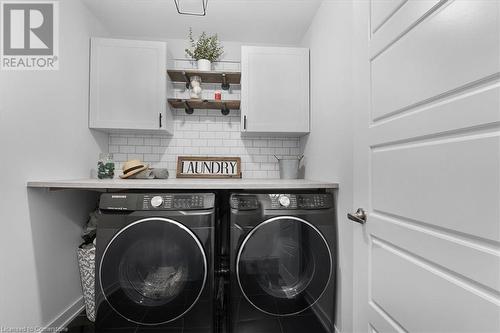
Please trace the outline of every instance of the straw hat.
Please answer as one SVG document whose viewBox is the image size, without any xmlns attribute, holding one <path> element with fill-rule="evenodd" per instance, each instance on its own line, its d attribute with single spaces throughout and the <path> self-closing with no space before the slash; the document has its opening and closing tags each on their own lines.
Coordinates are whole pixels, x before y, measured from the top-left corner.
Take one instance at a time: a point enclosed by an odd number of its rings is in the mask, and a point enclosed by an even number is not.
<svg viewBox="0 0 500 333">
<path fill-rule="evenodd" d="M 148 165 L 141 162 L 142 161 L 136 160 L 130 160 L 126 162 L 125 162 L 122 168 L 123 172 L 123 175 L 120 175 L 120 178 L 125 179 L 130 177 L 138 173 L 147 169 Z"/>
</svg>

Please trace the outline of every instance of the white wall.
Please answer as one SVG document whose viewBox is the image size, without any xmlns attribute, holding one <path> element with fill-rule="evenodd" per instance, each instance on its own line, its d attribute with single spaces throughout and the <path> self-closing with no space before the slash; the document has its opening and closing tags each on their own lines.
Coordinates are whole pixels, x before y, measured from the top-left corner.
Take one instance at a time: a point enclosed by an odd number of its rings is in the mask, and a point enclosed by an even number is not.
<svg viewBox="0 0 500 333">
<path fill-rule="evenodd" d="M 26 180 L 31 179 L 88 177 L 100 151 L 107 150 L 108 136 L 101 133 L 93 133 L 88 130 L 88 49 L 90 36 L 103 33 L 100 27 L 79 0 L 60 1 L 60 71 L 0 72 L 0 143 L 1 147 L 0 176 L 0 228 L 2 236 L 0 240 L 0 327 L 44 326 L 49 324 L 69 307 L 79 300 L 81 293 L 75 249 L 80 242 L 81 227 L 86 220 L 89 209 L 93 208 L 95 195 L 72 191 L 52 192 L 44 190 L 26 190 Z M 82 304 L 77 302 L 76 310 Z"/>
<path fill-rule="evenodd" d="M 308 31 L 303 39 L 302 44 L 310 48 L 311 70 L 311 134 L 301 140 L 305 156 L 305 175 L 308 179 L 338 182 L 340 186 L 338 193 L 338 217 L 340 264 L 340 274 L 336 326 L 342 332 L 352 332 L 352 281 L 353 277 L 352 266 L 353 253 L 352 244 L 352 226 L 345 215 L 352 210 L 353 163 L 352 158 L 352 106 L 351 99 L 352 74 L 351 69 L 352 3 L 348 1 L 331 1 L 325 0 L 321 5 Z"/>
</svg>

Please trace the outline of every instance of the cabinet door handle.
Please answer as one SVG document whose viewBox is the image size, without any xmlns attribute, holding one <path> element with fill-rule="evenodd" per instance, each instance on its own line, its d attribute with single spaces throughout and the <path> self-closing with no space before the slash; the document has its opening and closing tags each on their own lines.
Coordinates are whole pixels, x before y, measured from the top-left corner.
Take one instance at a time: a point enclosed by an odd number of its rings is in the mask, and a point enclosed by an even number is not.
<svg viewBox="0 0 500 333">
<path fill-rule="evenodd" d="M 247 117 L 245 114 L 243 121 L 243 127 L 245 131 L 247 127 Z"/>
<path fill-rule="evenodd" d="M 162 128 L 162 113 L 159 113 L 159 127 Z"/>
</svg>

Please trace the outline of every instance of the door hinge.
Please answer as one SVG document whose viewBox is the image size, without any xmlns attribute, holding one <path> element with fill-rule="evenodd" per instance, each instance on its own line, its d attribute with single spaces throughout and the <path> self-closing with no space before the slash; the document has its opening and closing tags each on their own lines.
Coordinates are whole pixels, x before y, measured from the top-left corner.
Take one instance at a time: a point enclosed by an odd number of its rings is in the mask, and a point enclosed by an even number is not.
<svg viewBox="0 0 500 333">
<path fill-rule="evenodd" d="M 162 128 L 162 114 L 160 111 L 159 116 L 159 128 Z"/>
<path fill-rule="evenodd" d="M 247 128 L 247 116 L 245 115 L 243 119 L 243 129 L 246 130 Z"/>
</svg>

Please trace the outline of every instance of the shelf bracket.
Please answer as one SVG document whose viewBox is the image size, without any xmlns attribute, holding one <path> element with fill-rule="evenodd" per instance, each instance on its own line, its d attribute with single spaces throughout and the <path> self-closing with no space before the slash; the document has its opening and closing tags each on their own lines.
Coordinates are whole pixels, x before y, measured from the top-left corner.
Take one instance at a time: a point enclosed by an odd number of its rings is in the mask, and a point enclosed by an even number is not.
<svg viewBox="0 0 500 333">
<path fill-rule="evenodd" d="M 225 73 L 222 73 L 222 81 L 221 88 L 224 90 L 229 90 L 230 86 L 230 85 L 227 81 L 227 77 Z"/>
<path fill-rule="evenodd" d="M 186 89 L 189 89 L 190 87 L 190 78 L 188 74 L 184 71 L 183 70 L 182 74 L 185 80 L 186 84 L 185 87 L 186 85 Z"/>
<path fill-rule="evenodd" d="M 187 101 L 183 101 L 184 106 L 186 114 L 192 114 L 194 113 L 194 109 L 191 107 Z"/>
<path fill-rule="evenodd" d="M 221 112 L 224 116 L 228 115 L 230 113 L 230 109 L 228 108 L 226 103 L 223 103 L 222 105 Z"/>
</svg>

